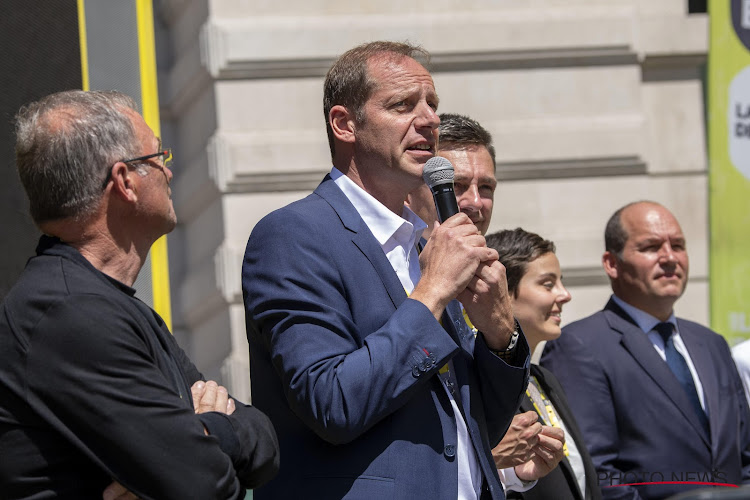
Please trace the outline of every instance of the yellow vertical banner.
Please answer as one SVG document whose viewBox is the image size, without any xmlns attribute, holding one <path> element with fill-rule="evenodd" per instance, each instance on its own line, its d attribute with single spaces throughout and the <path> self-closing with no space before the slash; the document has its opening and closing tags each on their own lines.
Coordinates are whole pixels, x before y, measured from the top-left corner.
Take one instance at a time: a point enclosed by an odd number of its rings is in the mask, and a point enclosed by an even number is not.
<svg viewBox="0 0 750 500">
<path fill-rule="evenodd" d="M 711 0 L 709 4 L 710 24 L 710 43 L 708 63 L 709 204 L 710 210 L 710 303 L 712 328 L 721 333 L 733 344 L 750 336 L 750 0 Z"/>
<path fill-rule="evenodd" d="M 153 9 L 152 0 L 122 0 L 94 1 L 76 0 L 78 14 L 82 80 L 82 88 L 86 90 L 95 89 L 100 90 L 117 89 L 131 96 L 139 104 L 144 119 L 157 136 L 161 136 L 160 124 Z M 171 307 L 168 265 L 167 241 L 165 236 L 155 242 L 134 286 L 138 297 L 157 311 L 171 330 Z"/>
<path fill-rule="evenodd" d="M 142 113 L 145 120 L 157 136 L 161 137 L 155 48 L 152 0 L 136 0 L 136 13 L 138 29 L 138 43 L 140 64 Z M 170 293 L 168 267 L 167 239 L 165 234 L 155 242 L 150 251 L 154 310 L 163 318 L 170 331 L 172 330 Z"/>
<path fill-rule="evenodd" d="M 90 90 L 88 61 L 87 44 L 86 24 L 85 7 L 84 0 L 77 0 L 77 9 L 79 28 L 79 38 L 82 78 L 82 90 L 86 91 Z"/>
</svg>

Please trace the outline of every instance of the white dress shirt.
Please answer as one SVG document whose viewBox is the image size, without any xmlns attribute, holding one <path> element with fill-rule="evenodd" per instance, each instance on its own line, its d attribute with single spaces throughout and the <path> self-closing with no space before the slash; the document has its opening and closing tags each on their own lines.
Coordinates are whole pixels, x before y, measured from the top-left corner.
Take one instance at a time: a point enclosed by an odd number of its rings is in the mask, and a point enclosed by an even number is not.
<svg viewBox="0 0 750 500">
<path fill-rule="evenodd" d="M 734 359 L 740 376 L 742 380 L 748 402 L 750 405 L 750 340 L 747 340 L 740 343 L 732 348 L 732 355 Z"/>
<path fill-rule="evenodd" d="M 407 293 L 411 294 L 421 275 L 417 245 L 420 240 L 422 233 L 427 226 L 415 213 L 405 206 L 401 217 L 393 213 L 375 198 L 334 167 L 329 175 L 353 205 L 382 248 Z M 451 383 L 456 387 L 455 374 L 450 361 L 448 373 L 441 375 L 443 385 L 450 399 L 457 425 L 457 437 L 456 454 L 458 470 L 458 500 L 476 500 L 480 495 L 482 483 L 482 476 L 467 427 L 454 396 L 448 388 Z"/>
</svg>

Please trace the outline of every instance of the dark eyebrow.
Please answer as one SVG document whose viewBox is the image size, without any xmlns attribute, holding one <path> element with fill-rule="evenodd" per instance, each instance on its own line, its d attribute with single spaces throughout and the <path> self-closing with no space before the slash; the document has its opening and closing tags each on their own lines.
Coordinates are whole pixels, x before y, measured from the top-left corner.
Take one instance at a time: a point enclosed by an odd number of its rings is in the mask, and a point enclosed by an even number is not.
<svg viewBox="0 0 750 500">
<path fill-rule="evenodd" d="M 651 236 L 648 237 L 643 239 L 638 242 L 641 245 L 645 245 L 662 244 L 665 240 L 659 237 Z"/>
</svg>

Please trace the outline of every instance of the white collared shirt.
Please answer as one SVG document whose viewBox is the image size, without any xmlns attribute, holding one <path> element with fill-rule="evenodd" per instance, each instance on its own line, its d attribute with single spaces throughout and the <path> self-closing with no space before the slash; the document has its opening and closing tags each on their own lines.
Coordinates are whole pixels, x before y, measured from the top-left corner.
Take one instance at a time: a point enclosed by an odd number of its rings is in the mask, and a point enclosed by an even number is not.
<svg viewBox="0 0 750 500">
<path fill-rule="evenodd" d="M 612 295 L 613 300 L 632 318 L 643 332 L 646 333 L 653 346 L 662 359 L 666 362 L 665 343 L 660 334 L 652 329 L 661 321 L 653 316 L 625 302 L 617 296 Z M 674 326 L 673 342 L 676 350 L 682 355 L 687 364 L 694 382 L 701 406 L 705 410 L 704 392 L 697 372 L 688 351 L 681 338 L 674 313 L 666 320 Z"/>
<path fill-rule="evenodd" d="M 383 249 L 388 259 L 407 293 L 411 293 L 419 279 L 421 275 L 419 263 L 419 258 L 416 245 L 420 241 L 422 233 L 427 226 L 415 213 L 405 206 L 401 218 L 394 213 L 333 166 L 330 176 L 353 205 L 371 232 Z"/>
<path fill-rule="evenodd" d="M 732 348 L 732 355 L 734 359 L 744 387 L 747 400 L 750 404 L 750 340 L 745 340 Z"/>
<path fill-rule="evenodd" d="M 427 226 L 415 213 L 405 206 L 401 218 L 392 212 L 375 198 L 334 167 L 329 175 L 353 205 L 383 249 L 407 294 L 412 292 L 421 275 L 417 245 L 421 238 L 422 233 Z M 447 389 L 445 384 L 441 384 L 446 390 L 453 409 L 457 427 L 456 455 L 458 471 L 458 500 L 476 500 L 479 496 L 482 483 L 482 476 L 467 427 L 453 394 Z M 450 361 L 448 376 L 455 378 L 452 363 Z"/>
</svg>

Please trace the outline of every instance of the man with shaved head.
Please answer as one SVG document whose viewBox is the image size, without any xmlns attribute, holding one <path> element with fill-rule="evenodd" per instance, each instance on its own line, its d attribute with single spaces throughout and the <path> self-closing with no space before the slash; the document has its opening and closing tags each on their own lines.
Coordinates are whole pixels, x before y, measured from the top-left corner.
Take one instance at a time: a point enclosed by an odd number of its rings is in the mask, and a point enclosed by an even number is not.
<svg viewBox="0 0 750 500">
<path fill-rule="evenodd" d="M 662 499 L 708 483 L 750 483 L 750 417 L 742 385 L 726 342 L 720 335 L 701 325 L 675 316 L 673 308 L 686 289 L 689 267 L 686 239 L 677 220 L 667 208 L 655 202 L 641 201 L 626 205 L 613 214 L 606 226 L 603 265 L 614 293 L 603 310 L 565 327 L 561 338 L 545 347 L 541 363 L 558 377 L 567 395 L 597 470 L 604 499 Z"/>
</svg>

